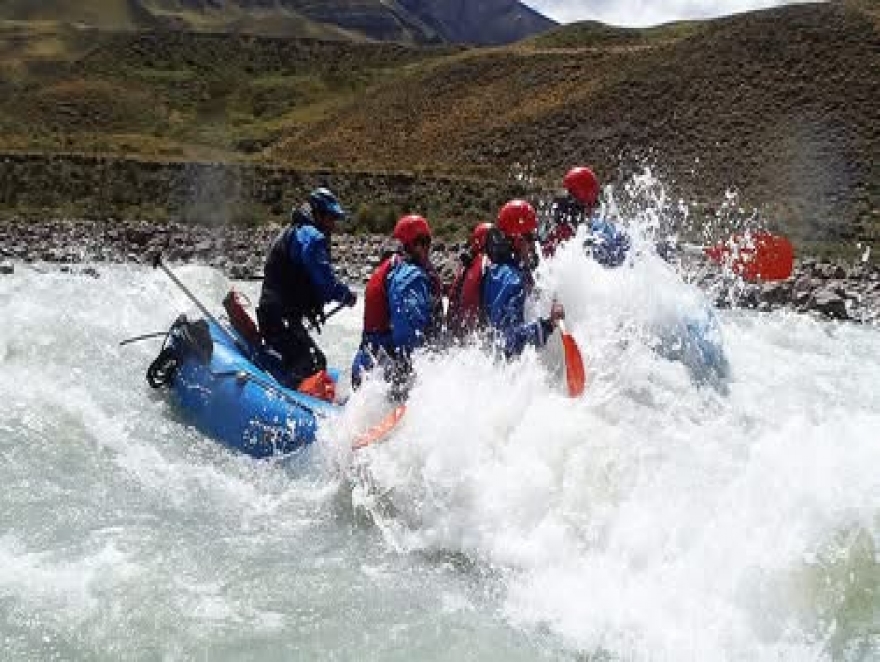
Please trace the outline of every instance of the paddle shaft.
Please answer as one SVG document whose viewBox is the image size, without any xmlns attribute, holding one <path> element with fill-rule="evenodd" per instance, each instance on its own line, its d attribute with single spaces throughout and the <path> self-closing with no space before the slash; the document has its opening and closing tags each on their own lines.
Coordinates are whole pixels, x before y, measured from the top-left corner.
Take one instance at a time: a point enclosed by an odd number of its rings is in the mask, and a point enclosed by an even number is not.
<svg viewBox="0 0 880 662">
<path fill-rule="evenodd" d="M 324 316 L 324 320 L 325 322 L 345 307 L 345 304 L 339 303 L 335 306 L 328 312 Z"/>
<path fill-rule="evenodd" d="M 239 342 L 195 296 L 173 273 L 161 260 L 161 256 L 156 256 L 154 263 L 154 267 L 160 268 L 181 290 L 196 306 L 202 314 L 220 329 L 237 347 L 241 347 Z M 324 316 L 325 321 L 339 312 L 346 305 L 339 303 Z"/>
<path fill-rule="evenodd" d="M 680 243 L 676 245 L 683 251 L 681 252 L 691 255 L 701 255 L 709 257 L 711 259 L 715 259 L 710 252 L 714 249 L 718 248 L 718 245 L 706 246 L 696 244 L 684 243 Z"/>
<path fill-rule="evenodd" d="M 716 249 L 722 248 L 723 244 L 718 244 L 709 246 L 687 243 L 678 243 L 677 246 L 679 248 L 685 253 L 696 255 L 708 255 L 708 251 Z M 757 248 L 746 245 L 738 248 L 745 253 L 748 252 L 754 252 Z"/>
<path fill-rule="evenodd" d="M 127 340 L 120 341 L 119 345 L 120 347 L 137 342 L 149 339 L 167 336 L 169 332 L 167 331 L 162 331 L 160 332 L 155 332 L 134 337 L 126 339 Z"/>
<path fill-rule="evenodd" d="M 163 272 L 167 275 L 196 306 L 204 316 L 208 319 L 226 335 L 229 340 L 231 340 L 236 347 L 240 347 L 239 342 L 217 319 L 173 273 L 162 261 L 160 256 L 156 256 L 154 263 L 154 267 L 161 268 Z"/>
<path fill-rule="evenodd" d="M 705 254 L 706 247 L 700 245 L 694 244 L 685 243 L 681 243 L 676 245 L 685 253 L 693 255 L 701 255 Z"/>
</svg>

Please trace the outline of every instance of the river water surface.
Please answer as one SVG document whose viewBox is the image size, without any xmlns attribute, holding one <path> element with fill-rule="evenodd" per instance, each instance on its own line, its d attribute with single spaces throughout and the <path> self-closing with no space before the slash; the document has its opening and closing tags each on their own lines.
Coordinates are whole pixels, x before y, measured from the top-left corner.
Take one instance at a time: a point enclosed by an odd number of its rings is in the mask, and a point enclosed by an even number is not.
<svg viewBox="0 0 880 662">
<path fill-rule="evenodd" d="M 716 380 L 656 350 L 703 302 L 658 260 L 610 272 L 567 251 L 542 273 L 542 289 L 566 303 L 570 327 L 584 351 L 591 384 L 581 400 L 562 395 L 558 339 L 545 351 L 502 366 L 474 347 L 417 360 L 419 378 L 400 429 L 386 443 L 353 455 L 347 448 L 354 430 L 382 413 L 381 385 L 370 384 L 313 447 L 283 462 L 260 462 L 232 453 L 193 430 L 144 379 L 144 370 L 159 348 L 155 340 L 120 348 L 119 340 L 166 327 L 191 305 L 161 272 L 126 266 L 98 267 L 99 278 L 16 265 L 15 274 L 0 278 L 0 658 L 12 660 L 90 659 L 599 660 L 863 660 L 880 659 L 880 331 L 785 313 L 718 312 L 730 375 Z M 358 339 L 360 309 L 337 316 L 320 339 L 332 363 L 347 367 Z M 176 273 L 215 311 L 229 283 L 207 267 L 179 267 Z"/>
</svg>

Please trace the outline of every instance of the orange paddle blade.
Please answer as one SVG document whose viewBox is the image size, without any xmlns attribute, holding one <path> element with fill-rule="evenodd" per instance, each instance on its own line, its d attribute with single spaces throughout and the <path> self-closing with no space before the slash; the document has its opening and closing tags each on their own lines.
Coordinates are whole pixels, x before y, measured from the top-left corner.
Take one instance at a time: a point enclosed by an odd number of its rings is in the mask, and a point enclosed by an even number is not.
<svg viewBox="0 0 880 662">
<path fill-rule="evenodd" d="M 586 384 L 586 377 L 584 365 L 581 352 L 574 337 L 566 331 L 564 326 L 560 321 L 560 329 L 563 346 L 567 386 L 570 397 L 578 397 L 584 392 Z"/>
<path fill-rule="evenodd" d="M 399 423 L 406 411 L 406 405 L 400 405 L 387 415 L 378 423 L 359 435 L 354 441 L 352 445 L 353 450 L 357 450 L 378 442 L 386 438 Z"/>
<path fill-rule="evenodd" d="M 764 232 L 759 232 L 746 236 L 736 235 L 726 243 L 704 248 L 706 255 L 717 262 L 730 264 L 731 269 L 746 281 L 772 281 L 788 279 L 792 275 L 794 256 L 794 248 L 787 238 Z"/>
</svg>

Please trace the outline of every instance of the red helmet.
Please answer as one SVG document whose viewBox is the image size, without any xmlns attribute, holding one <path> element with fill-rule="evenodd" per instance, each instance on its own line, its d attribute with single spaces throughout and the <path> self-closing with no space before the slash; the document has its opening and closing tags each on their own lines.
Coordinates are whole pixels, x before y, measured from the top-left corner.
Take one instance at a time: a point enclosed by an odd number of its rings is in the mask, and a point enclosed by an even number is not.
<svg viewBox="0 0 880 662">
<path fill-rule="evenodd" d="M 494 226 L 492 223 L 484 222 L 477 225 L 473 230 L 470 239 L 470 246 L 473 251 L 478 252 L 483 252 L 485 248 L 487 234 Z"/>
<path fill-rule="evenodd" d="M 563 180 L 563 184 L 565 188 L 576 200 L 585 205 L 592 206 L 596 204 L 598 198 L 600 187 L 598 179 L 592 170 L 588 167 L 581 166 L 572 168 L 565 176 Z"/>
<path fill-rule="evenodd" d="M 505 235 L 512 236 L 520 236 L 536 232 L 537 228 L 537 215 L 535 209 L 527 202 L 523 200 L 512 200 L 505 204 L 499 212 L 497 226 Z"/>
<path fill-rule="evenodd" d="M 393 231 L 393 237 L 399 241 L 405 246 L 409 246 L 416 240 L 421 237 L 431 238 L 431 231 L 427 221 L 424 217 L 417 215 L 408 215 L 399 219 Z"/>
</svg>

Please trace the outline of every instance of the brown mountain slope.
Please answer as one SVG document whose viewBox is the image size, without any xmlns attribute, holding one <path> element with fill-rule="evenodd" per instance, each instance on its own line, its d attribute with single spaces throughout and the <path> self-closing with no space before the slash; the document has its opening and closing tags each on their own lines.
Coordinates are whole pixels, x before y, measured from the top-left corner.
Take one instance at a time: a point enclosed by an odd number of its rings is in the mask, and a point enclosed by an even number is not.
<svg viewBox="0 0 880 662">
<path fill-rule="evenodd" d="M 168 29 L 294 37 L 357 38 L 418 43 L 462 43 L 489 44 L 508 43 L 552 27 L 555 23 L 514 0 L 410 0 L 399 2 L 392 0 L 206 0 L 83 0 L 77 3 L 66 0 L 5 0 L 0 6 L 0 20 L 51 21 L 84 25 L 110 30 Z"/>
<path fill-rule="evenodd" d="M 380 0 L 331 0 L 327 3 L 275 0 L 233 0 L 229 1 L 197 0 L 86 0 L 74 3 L 64 0 L 7 0 L 0 8 L 0 20 L 33 21 L 47 21 L 93 27 L 103 30 L 169 30 L 254 34 L 269 36 L 308 37 L 335 39 L 362 39 L 365 35 L 361 29 L 380 39 L 407 41 L 423 41 L 432 37 L 410 29 L 383 6 Z M 338 12 L 341 21 L 323 22 L 328 12 Z"/>
<path fill-rule="evenodd" d="M 876 25 L 867 14 L 847 7 L 822 4 L 793 6 L 656 32 L 635 41 L 619 40 L 612 46 L 543 44 L 509 50 L 468 52 L 375 89 L 352 105 L 336 112 L 273 148 L 272 157 L 291 163 L 347 163 L 354 167 L 411 168 L 503 176 L 521 166 L 555 182 L 568 164 L 592 162 L 609 178 L 643 163 L 654 163 L 683 197 L 720 201 L 728 188 L 738 188 L 746 205 L 759 205 L 807 239 L 877 237 L 880 194 L 880 102 L 880 41 Z"/>
<path fill-rule="evenodd" d="M 880 238 L 880 103 L 880 23 L 875 12 L 862 9 L 863 0 L 795 6 L 712 21 L 670 25 L 648 30 L 623 30 L 595 24 L 570 25 L 516 46 L 490 49 L 422 48 L 364 42 L 297 40 L 183 32 L 115 33 L 33 24 L 0 25 L 0 149 L 8 151 L 98 153 L 145 159 L 257 161 L 310 170 L 419 173 L 425 181 L 436 174 L 510 182 L 511 175 L 529 174 L 540 187 L 555 188 L 564 169 L 574 162 L 592 162 L 606 180 L 619 181 L 644 164 L 653 164 L 673 196 L 714 205 L 732 188 L 739 189 L 744 207 L 759 206 L 802 241 L 847 243 Z"/>
</svg>

